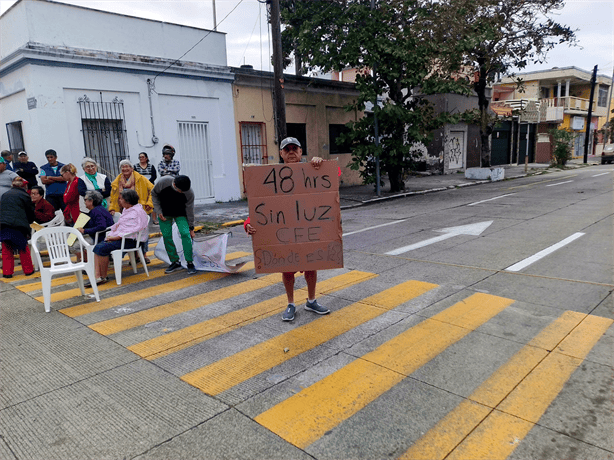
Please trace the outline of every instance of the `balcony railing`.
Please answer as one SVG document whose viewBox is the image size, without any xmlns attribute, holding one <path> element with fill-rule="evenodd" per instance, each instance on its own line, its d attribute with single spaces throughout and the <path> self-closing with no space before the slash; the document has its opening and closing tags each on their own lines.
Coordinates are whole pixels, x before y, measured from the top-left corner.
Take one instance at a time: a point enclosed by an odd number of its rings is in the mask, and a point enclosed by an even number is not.
<svg viewBox="0 0 614 460">
<path fill-rule="evenodd" d="M 536 100 L 534 99 L 518 99 L 501 101 L 504 102 L 515 110 L 525 110 L 529 107 L 529 102 L 535 102 L 537 110 L 540 112 L 540 121 L 545 122 L 563 122 L 564 113 L 575 114 L 588 114 L 589 99 L 575 97 L 569 96 L 570 97 L 553 98 Z M 599 108 L 593 103 L 593 116 L 601 116 Z"/>
</svg>

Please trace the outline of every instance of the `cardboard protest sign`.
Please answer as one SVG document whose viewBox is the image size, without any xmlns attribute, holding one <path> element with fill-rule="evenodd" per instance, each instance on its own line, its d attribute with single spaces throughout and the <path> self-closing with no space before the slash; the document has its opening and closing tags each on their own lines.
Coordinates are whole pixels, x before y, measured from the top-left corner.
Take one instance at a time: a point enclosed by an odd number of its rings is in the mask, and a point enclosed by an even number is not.
<svg viewBox="0 0 614 460">
<path fill-rule="evenodd" d="M 252 237 L 256 273 L 290 272 L 338 268 L 343 267 L 342 232 L 338 190 L 339 190 L 338 167 L 336 161 L 324 161 L 319 169 L 315 169 L 310 163 L 302 163 L 250 166 L 245 168 L 244 175 L 249 205 L 250 223 L 257 231 Z"/>
</svg>

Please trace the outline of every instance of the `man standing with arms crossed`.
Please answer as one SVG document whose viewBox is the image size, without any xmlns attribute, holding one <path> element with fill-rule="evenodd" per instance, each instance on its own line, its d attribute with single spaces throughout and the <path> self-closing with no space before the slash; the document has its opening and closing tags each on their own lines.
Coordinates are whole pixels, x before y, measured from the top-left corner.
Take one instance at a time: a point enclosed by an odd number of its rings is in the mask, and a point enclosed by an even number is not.
<svg viewBox="0 0 614 460">
<path fill-rule="evenodd" d="M 52 204 L 55 210 L 64 210 L 65 206 L 63 196 L 66 189 L 66 179 L 63 178 L 60 172 L 61 168 L 65 165 L 57 161 L 57 154 L 55 150 L 49 149 L 45 153 L 48 163 L 41 166 L 41 170 L 40 175 L 42 183 L 45 185 L 46 191 L 46 198 L 48 202 Z"/>
<path fill-rule="evenodd" d="M 172 225 L 174 221 L 177 225 L 181 237 L 185 260 L 186 260 L 189 275 L 197 273 L 193 262 L 192 239 L 194 235 L 194 195 L 189 177 L 182 175 L 176 177 L 168 175 L 160 178 L 152 191 L 152 198 L 155 213 L 158 217 L 165 247 L 171 263 L 164 273 L 169 274 L 182 268 L 173 239 Z"/>
<path fill-rule="evenodd" d="M 316 299 L 317 270 L 304 271 L 304 274 L 308 289 L 308 299 L 305 305 L 305 309 L 321 315 L 329 314 L 330 310 L 326 307 L 319 304 Z M 280 143 L 280 155 L 285 163 L 297 163 L 301 161 L 302 155 L 302 150 L 300 142 L 295 137 L 287 137 Z M 282 316 L 282 321 L 292 321 L 295 317 L 296 308 L 294 302 L 294 294 L 295 272 L 282 272 L 282 278 L 288 301 L 288 305 Z M 251 235 L 255 234 L 256 230 L 249 222 L 249 217 L 244 224 L 245 231 Z M 316 170 L 320 168 L 323 160 L 319 157 L 312 157 L 311 164 Z"/>
</svg>

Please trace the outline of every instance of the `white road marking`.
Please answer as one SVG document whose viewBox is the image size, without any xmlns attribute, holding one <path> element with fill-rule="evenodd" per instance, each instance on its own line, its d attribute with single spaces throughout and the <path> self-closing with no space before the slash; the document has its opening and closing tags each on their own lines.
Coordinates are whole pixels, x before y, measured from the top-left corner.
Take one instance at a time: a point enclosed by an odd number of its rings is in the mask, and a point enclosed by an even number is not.
<svg viewBox="0 0 614 460">
<path fill-rule="evenodd" d="M 604 175 L 610 174 L 612 172 L 606 172 L 598 174 L 591 176 L 592 177 L 598 177 Z"/>
<path fill-rule="evenodd" d="M 515 264 L 505 269 L 507 271 L 517 272 L 552 253 L 579 238 L 585 234 L 578 232 L 563 240 Z"/>
<path fill-rule="evenodd" d="M 546 187 L 550 187 L 564 184 L 573 182 L 573 180 L 568 180 L 570 181 L 566 181 L 553 184 L 546 185 Z"/>
<path fill-rule="evenodd" d="M 444 235 L 439 236 L 393 250 L 385 253 L 387 255 L 398 255 L 436 243 L 459 235 L 465 235 L 478 236 L 487 228 L 491 225 L 493 221 L 484 222 L 436 230 L 434 231 L 444 233 Z"/>
<path fill-rule="evenodd" d="M 489 199 L 484 200 L 477 202 L 472 203 L 467 205 L 468 206 L 472 206 L 486 202 L 509 196 L 514 195 L 514 193 L 510 193 L 512 194 L 507 194 L 499 196 Z"/>
<path fill-rule="evenodd" d="M 408 221 L 410 219 L 402 219 L 404 220 L 400 220 L 387 223 L 371 227 L 366 228 L 359 230 L 351 232 L 345 233 L 342 235 L 343 237 L 363 232 L 383 227 L 400 223 Z"/>
</svg>

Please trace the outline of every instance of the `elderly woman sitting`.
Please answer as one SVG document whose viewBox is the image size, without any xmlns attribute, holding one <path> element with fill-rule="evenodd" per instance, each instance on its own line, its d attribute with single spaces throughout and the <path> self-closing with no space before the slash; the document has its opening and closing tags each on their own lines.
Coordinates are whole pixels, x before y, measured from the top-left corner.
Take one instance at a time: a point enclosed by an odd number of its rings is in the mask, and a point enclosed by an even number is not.
<svg viewBox="0 0 614 460">
<path fill-rule="evenodd" d="M 146 228 L 148 224 L 148 217 L 142 206 L 139 203 L 139 196 L 135 191 L 129 189 L 121 192 L 119 198 L 119 203 L 124 209 L 118 222 L 112 226 L 104 241 L 99 243 L 94 247 L 96 276 L 96 283 L 99 285 L 108 282 L 107 271 L 108 273 L 109 257 L 112 251 L 121 249 L 121 241 L 124 236 L 132 235 L 134 238 L 126 238 L 124 248 L 128 249 L 135 248 L 139 242 L 135 239 L 138 232 Z"/>
<path fill-rule="evenodd" d="M 93 190 L 88 190 L 85 194 L 85 206 L 89 211 L 90 220 L 81 228 L 76 228 L 84 235 L 90 236 L 94 242 L 95 240 L 96 233 L 103 231 L 114 224 L 114 219 L 107 210 L 103 207 L 103 196 L 99 191 Z"/>
<path fill-rule="evenodd" d="M 119 196 L 123 190 L 131 189 L 136 191 L 139 198 L 139 202 L 142 206 L 147 214 L 151 214 L 153 210 L 152 192 L 154 185 L 144 176 L 135 171 L 129 160 L 122 160 L 120 163 L 120 173 L 112 183 L 108 209 L 112 216 L 121 210 L 118 199 Z M 148 241 L 145 241 L 143 250 L 146 255 L 148 249 Z M 145 256 L 146 263 L 150 263 L 149 257 Z"/>
</svg>

